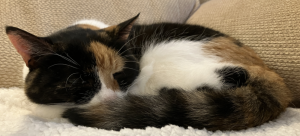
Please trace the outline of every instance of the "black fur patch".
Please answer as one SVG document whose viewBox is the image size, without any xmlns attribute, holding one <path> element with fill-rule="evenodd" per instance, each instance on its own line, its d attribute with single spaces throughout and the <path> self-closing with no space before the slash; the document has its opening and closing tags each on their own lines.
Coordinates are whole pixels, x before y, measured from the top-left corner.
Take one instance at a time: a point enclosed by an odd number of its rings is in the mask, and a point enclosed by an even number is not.
<svg viewBox="0 0 300 136">
<path fill-rule="evenodd" d="M 217 31 L 202 26 L 196 25 L 183 24 L 169 23 L 156 23 L 158 24 L 144 25 L 137 25 L 133 26 L 133 31 L 131 31 L 129 38 L 130 42 L 127 45 L 134 49 L 130 50 L 139 60 L 145 48 L 139 45 L 148 46 L 148 45 L 144 43 L 150 42 L 153 43 L 165 42 L 173 40 L 180 40 L 185 39 L 193 41 L 199 41 L 204 39 L 208 41 L 213 38 L 222 36 L 226 36 L 225 35 Z"/>
<path fill-rule="evenodd" d="M 206 91 L 211 92 L 215 90 L 213 88 L 208 86 L 209 85 L 204 85 L 202 86 L 197 88 L 196 90 L 199 91 Z"/>
<path fill-rule="evenodd" d="M 222 81 L 231 88 L 239 87 L 244 86 L 245 86 L 247 81 L 249 77 L 249 75 L 247 71 L 243 68 L 239 67 L 224 67 L 224 68 L 216 70 L 216 73 L 220 75 L 221 78 L 222 76 Z"/>
<path fill-rule="evenodd" d="M 64 118 L 68 118 L 71 122 L 72 121 L 73 124 L 78 124 L 86 126 L 92 126 L 94 125 L 92 120 L 91 122 L 88 118 L 84 117 L 85 116 L 84 112 L 87 112 L 87 110 L 79 108 L 72 108 L 67 110 L 63 113 L 62 117 Z"/>
<path fill-rule="evenodd" d="M 26 94 L 33 102 L 41 104 L 52 104 L 68 102 L 67 103 L 83 104 L 89 102 L 92 97 L 98 92 L 101 87 L 101 83 L 99 78 L 97 74 L 97 70 L 95 67 L 95 59 L 92 53 L 88 49 L 89 44 L 93 39 L 96 40 L 96 33 L 90 30 L 86 29 L 82 29 L 74 27 L 70 27 L 66 29 L 51 35 L 47 37 L 41 38 L 51 46 L 47 54 L 38 54 L 30 60 L 35 62 L 37 66 L 33 67 L 29 66 L 30 72 L 26 80 Z M 37 46 L 43 46 L 42 44 Z"/>
</svg>

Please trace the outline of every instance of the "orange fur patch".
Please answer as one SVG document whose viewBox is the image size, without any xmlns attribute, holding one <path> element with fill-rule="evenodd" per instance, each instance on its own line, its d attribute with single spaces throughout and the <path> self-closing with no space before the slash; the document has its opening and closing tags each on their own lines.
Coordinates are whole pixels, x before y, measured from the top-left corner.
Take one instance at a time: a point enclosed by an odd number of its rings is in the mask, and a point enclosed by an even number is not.
<svg viewBox="0 0 300 136">
<path fill-rule="evenodd" d="M 124 65 L 124 62 L 122 58 L 118 55 L 116 51 L 106 46 L 101 43 L 97 42 L 92 42 L 90 47 L 92 52 L 95 54 L 96 62 L 97 66 L 100 71 L 100 76 L 104 81 L 104 82 L 108 89 L 117 90 L 119 89 L 119 86 L 117 82 L 113 77 L 113 74 L 122 70 Z"/>
<path fill-rule="evenodd" d="M 110 32 L 118 32 L 119 28 L 117 25 L 113 25 L 115 26 L 110 26 L 106 28 L 104 28 L 105 31 Z"/>
<path fill-rule="evenodd" d="M 208 54 L 213 54 L 221 58 L 223 62 L 228 62 L 237 64 L 254 65 L 258 65 L 264 67 L 266 67 L 264 63 L 259 57 L 252 49 L 247 46 L 243 46 L 241 47 L 235 44 L 235 40 L 233 38 L 227 37 L 218 37 L 220 38 L 215 38 L 210 41 L 203 47 L 205 52 L 210 53 Z"/>
<path fill-rule="evenodd" d="M 262 86 L 268 86 L 266 87 L 274 88 L 274 92 L 267 92 L 269 93 L 277 99 L 281 105 L 286 106 L 287 106 L 290 101 L 291 93 L 289 89 L 286 86 L 283 79 L 277 74 L 266 66 L 262 60 L 250 47 L 243 45 L 244 46 L 239 46 L 234 43 L 236 42 L 233 38 L 229 37 L 218 37 L 220 38 L 215 38 L 210 41 L 203 47 L 205 52 L 209 54 L 212 54 L 217 56 L 220 57 L 222 62 L 229 62 L 240 66 L 244 68 L 248 71 L 250 75 L 250 79 L 248 80 L 252 80 L 257 79 L 262 81 L 261 87 Z M 249 120 L 251 118 L 250 114 L 249 116 Z M 267 81 L 268 82 L 263 82 L 263 81 Z"/>
<path fill-rule="evenodd" d="M 112 27 L 104 28 L 105 32 L 98 32 L 98 35 L 104 39 L 110 40 L 110 36 L 107 35 L 106 31 L 112 31 L 117 28 L 114 26 L 110 26 Z M 79 24 L 75 26 L 85 29 L 98 30 L 102 29 L 95 26 L 86 24 Z"/>
<path fill-rule="evenodd" d="M 285 84 L 283 78 L 281 78 L 278 74 L 273 71 L 272 70 L 257 66 L 249 66 L 245 68 L 248 70 L 251 77 L 250 80 L 255 79 L 253 78 L 258 78 L 263 81 L 267 81 L 266 82 L 262 82 L 262 85 L 267 87 L 269 88 L 273 88 L 273 91 L 268 93 L 272 94 L 279 102 L 280 103 L 285 106 L 288 106 L 289 102 L 291 101 L 292 95 L 291 91 L 288 88 Z"/>
<path fill-rule="evenodd" d="M 97 27 L 92 25 L 84 24 L 79 24 L 75 26 L 85 29 L 97 30 L 101 29 Z"/>
</svg>

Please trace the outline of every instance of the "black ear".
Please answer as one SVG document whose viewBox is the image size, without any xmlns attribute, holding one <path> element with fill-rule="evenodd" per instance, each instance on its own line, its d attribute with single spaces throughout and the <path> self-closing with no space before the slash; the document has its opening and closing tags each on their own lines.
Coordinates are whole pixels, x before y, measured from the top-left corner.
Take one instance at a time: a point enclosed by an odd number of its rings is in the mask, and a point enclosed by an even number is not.
<svg viewBox="0 0 300 136">
<path fill-rule="evenodd" d="M 29 62 L 32 58 L 33 57 L 47 54 L 52 53 L 51 47 L 50 44 L 49 44 L 41 38 L 27 32 L 18 28 L 10 26 L 7 26 L 6 29 L 6 34 L 7 34 L 9 39 L 18 52 L 22 57 L 27 66 L 29 67 Z"/>
<path fill-rule="evenodd" d="M 140 12 L 139 14 L 132 18 L 117 25 L 111 26 L 107 28 L 104 29 L 104 30 L 113 34 L 116 38 L 120 40 L 125 40 L 123 41 L 127 40 L 130 33 L 133 25 L 135 21 L 136 21 L 139 16 Z"/>
</svg>

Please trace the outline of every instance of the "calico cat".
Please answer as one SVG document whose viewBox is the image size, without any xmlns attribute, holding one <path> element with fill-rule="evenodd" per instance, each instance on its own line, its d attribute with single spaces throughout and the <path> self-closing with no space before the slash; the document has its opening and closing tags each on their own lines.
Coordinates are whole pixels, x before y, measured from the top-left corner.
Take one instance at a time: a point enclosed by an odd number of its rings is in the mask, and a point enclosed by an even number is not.
<svg viewBox="0 0 300 136">
<path fill-rule="evenodd" d="M 113 130 L 119 130 L 123 128 L 144 128 L 148 126 L 161 127 L 170 124 L 186 127 L 190 126 L 195 128 L 211 130 L 239 130 L 257 126 L 276 118 L 285 110 L 291 100 L 291 93 L 280 76 L 267 67 L 254 51 L 237 40 L 229 36 L 203 26 L 171 23 L 160 23 L 145 25 L 133 24 L 139 15 L 117 25 L 112 26 L 98 25 L 99 22 L 83 21 L 45 37 L 38 37 L 23 30 L 10 26 L 6 27 L 6 32 L 11 42 L 22 57 L 30 71 L 26 78 L 25 85 L 25 93 L 32 102 L 44 105 L 63 105 L 68 107 L 61 116 L 67 119 L 74 124 Z"/>
</svg>

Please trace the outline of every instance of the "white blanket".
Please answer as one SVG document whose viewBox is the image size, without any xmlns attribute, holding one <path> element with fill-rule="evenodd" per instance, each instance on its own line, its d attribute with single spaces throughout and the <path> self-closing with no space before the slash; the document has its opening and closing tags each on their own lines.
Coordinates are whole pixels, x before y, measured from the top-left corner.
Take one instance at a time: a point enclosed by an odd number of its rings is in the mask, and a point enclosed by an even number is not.
<svg viewBox="0 0 300 136">
<path fill-rule="evenodd" d="M 58 135 L 67 136 L 98 136 L 102 135 L 109 136 L 125 136 L 129 135 L 152 136 L 165 136 L 169 135 L 176 136 L 192 136 L 196 135 L 211 136 L 270 136 L 291 136 L 300 135 L 300 109 L 289 108 L 277 119 L 273 121 L 264 124 L 264 125 L 249 129 L 240 131 L 229 131 L 223 132 L 219 131 L 215 132 L 211 132 L 204 129 L 200 130 L 191 128 L 185 129 L 177 126 L 171 125 L 166 126 L 162 128 L 157 128 L 149 127 L 144 130 L 138 129 L 123 129 L 119 132 L 115 131 L 110 131 L 94 128 L 79 126 L 75 126 L 69 123 L 65 120 L 60 118 L 55 118 L 46 121 L 38 117 L 39 116 L 36 110 L 36 105 L 31 103 L 26 97 L 23 90 L 19 88 L 0 88 L 0 135 L 3 136 L 11 135 L 16 136 L 53 136 L 51 135 L 60 136 Z"/>
</svg>

